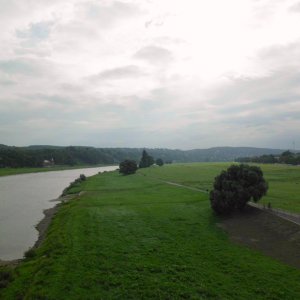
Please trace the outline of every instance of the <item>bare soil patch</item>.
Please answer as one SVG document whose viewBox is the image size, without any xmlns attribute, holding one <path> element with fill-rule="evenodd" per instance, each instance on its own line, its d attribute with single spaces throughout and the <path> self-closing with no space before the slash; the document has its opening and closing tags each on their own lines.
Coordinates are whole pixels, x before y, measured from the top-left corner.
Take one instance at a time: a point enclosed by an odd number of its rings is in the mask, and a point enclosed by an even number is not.
<svg viewBox="0 0 300 300">
<path fill-rule="evenodd" d="M 271 213 L 265 210 L 261 210 L 255 207 L 247 206 L 243 212 L 237 212 L 231 216 L 222 218 L 220 225 L 229 235 L 231 240 L 238 243 L 259 251 L 284 263 L 300 269 L 300 226 Z"/>
</svg>

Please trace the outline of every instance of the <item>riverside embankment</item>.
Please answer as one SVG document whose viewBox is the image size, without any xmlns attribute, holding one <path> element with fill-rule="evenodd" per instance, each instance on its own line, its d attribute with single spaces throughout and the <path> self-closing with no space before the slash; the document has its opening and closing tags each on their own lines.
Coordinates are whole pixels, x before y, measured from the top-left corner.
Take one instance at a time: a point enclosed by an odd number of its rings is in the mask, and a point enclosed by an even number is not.
<svg viewBox="0 0 300 300">
<path fill-rule="evenodd" d="M 16 175 L 0 177 L 0 189 L 1 193 L 0 202 L 0 260 L 10 260 L 22 258 L 24 252 L 34 245 L 38 238 L 38 232 L 35 227 L 44 217 L 43 211 L 54 207 L 57 203 L 56 199 L 58 198 L 64 188 L 81 174 L 88 176 L 96 174 L 99 172 L 110 171 L 116 169 L 116 166 L 108 166 L 104 167 L 90 168 L 71 170 L 55 171 L 51 172 Z"/>
</svg>

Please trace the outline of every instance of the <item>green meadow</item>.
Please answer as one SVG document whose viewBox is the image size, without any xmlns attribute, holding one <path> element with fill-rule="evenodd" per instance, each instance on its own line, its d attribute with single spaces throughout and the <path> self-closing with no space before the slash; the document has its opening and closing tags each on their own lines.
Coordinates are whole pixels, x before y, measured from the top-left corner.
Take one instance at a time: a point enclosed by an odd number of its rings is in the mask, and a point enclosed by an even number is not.
<svg viewBox="0 0 300 300">
<path fill-rule="evenodd" d="M 0 292 L 0 299 L 192 299 L 300 299 L 299 270 L 283 264 L 260 253 L 232 243 L 227 236 L 217 225 L 219 221 L 211 211 L 207 194 L 167 184 L 162 181 L 171 181 L 203 189 L 210 189 L 214 177 L 230 164 L 204 164 L 167 165 L 140 170 L 135 175 L 123 176 L 115 172 L 100 174 L 89 178 L 84 182 L 68 191 L 74 193 L 83 192 L 72 201 L 62 204 L 51 225 L 43 245 L 13 271 L 13 281 Z M 300 177 L 300 169 L 293 167 L 264 165 L 263 169 L 270 184 L 269 194 L 265 201 L 272 201 L 273 205 L 293 211 L 300 211 L 297 183 Z"/>
<path fill-rule="evenodd" d="M 259 203 L 267 205 L 269 201 L 272 207 L 281 209 L 297 213 L 300 213 L 300 166 L 293 166 L 277 164 L 252 164 L 254 165 L 258 165 L 263 171 L 265 179 L 268 181 L 269 186 L 268 195 L 261 199 Z M 189 164 L 174 164 L 166 166 L 162 168 L 154 167 L 140 170 L 140 172 L 146 176 L 157 178 L 165 181 L 169 181 L 205 190 L 211 190 L 213 185 L 214 179 L 221 171 L 226 169 L 233 163 L 193 163 Z"/>
</svg>

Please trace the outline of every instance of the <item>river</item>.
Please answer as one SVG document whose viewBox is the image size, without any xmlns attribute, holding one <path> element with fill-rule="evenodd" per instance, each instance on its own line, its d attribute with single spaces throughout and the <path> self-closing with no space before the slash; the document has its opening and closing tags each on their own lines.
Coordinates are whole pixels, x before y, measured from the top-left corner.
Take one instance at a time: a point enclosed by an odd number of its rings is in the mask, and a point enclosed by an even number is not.
<svg viewBox="0 0 300 300">
<path fill-rule="evenodd" d="M 53 207 L 58 202 L 50 201 L 59 197 L 64 189 L 81 174 L 88 176 L 96 175 L 99 172 L 116 170 L 116 166 L 79 169 L 24 174 L 0 177 L 0 260 L 10 260 L 22 258 L 25 251 L 32 247 L 38 238 L 38 233 L 34 226 L 44 217 L 43 210 Z"/>
</svg>

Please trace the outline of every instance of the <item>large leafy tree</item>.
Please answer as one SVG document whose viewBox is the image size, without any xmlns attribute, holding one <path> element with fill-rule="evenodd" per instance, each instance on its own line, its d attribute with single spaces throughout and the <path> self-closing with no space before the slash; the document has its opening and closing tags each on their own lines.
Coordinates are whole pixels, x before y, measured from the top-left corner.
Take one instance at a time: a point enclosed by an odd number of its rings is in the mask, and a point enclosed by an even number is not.
<svg viewBox="0 0 300 300">
<path fill-rule="evenodd" d="M 152 156 L 149 155 L 146 151 L 147 150 L 143 150 L 142 155 L 142 157 L 140 161 L 139 166 L 140 168 L 144 168 L 149 167 L 154 164 L 154 160 Z"/>
<path fill-rule="evenodd" d="M 263 174 L 260 168 L 256 166 L 251 166 L 242 164 L 240 165 L 231 165 L 226 171 L 222 171 L 215 179 L 214 188 L 210 193 L 210 200 L 212 209 L 218 214 L 228 214 L 237 209 L 242 210 L 250 199 L 256 202 L 265 195 L 268 189 L 267 183 L 263 177 Z"/>
<path fill-rule="evenodd" d="M 120 163 L 119 168 L 119 172 L 125 175 L 135 174 L 134 173 L 136 172 L 137 168 L 137 163 L 135 161 L 131 160 L 124 160 L 124 161 Z"/>
</svg>

